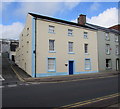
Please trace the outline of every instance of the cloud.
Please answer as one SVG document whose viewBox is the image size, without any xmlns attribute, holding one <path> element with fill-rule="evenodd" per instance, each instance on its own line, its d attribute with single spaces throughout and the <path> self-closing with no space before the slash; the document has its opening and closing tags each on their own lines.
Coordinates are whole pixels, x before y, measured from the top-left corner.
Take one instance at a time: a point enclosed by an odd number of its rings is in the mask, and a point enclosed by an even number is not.
<svg viewBox="0 0 120 109">
<path fill-rule="evenodd" d="M 18 39 L 19 37 L 19 35 L 23 29 L 24 25 L 22 23 L 18 22 L 14 22 L 13 24 L 9 25 L 4 25 L 0 24 L 0 30 L 3 30 L 1 31 L 0 31 L 0 35 L 3 37 L 0 37 L 1 38 L 6 39 L 4 38 L 11 39 Z"/>
<path fill-rule="evenodd" d="M 90 10 L 93 11 L 97 11 L 100 6 L 101 5 L 97 2 L 95 2 L 91 5 Z"/>
<path fill-rule="evenodd" d="M 64 6 L 68 8 L 69 9 L 71 9 L 77 6 L 80 2 L 76 2 L 72 1 L 70 2 L 64 2 Z"/>
<path fill-rule="evenodd" d="M 77 19 L 73 20 L 70 21 L 76 23 L 77 23 Z"/>
<path fill-rule="evenodd" d="M 50 16 L 54 16 L 57 13 L 62 13 L 64 9 L 66 11 L 73 8 L 78 5 L 78 1 L 76 4 L 76 2 L 68 3 L 70 2 L 63 3 L 65 2 L 20 2 L 19 4 L 19 8 L 18 5 L 15 10 L 12 10 L 11 16 L 14 16 L 14 20 L 16 18 L 16 21 L 18 21 L 17 19 L 23 19 L 23 18 L 25 19 L 28 12 L 33 12 L 39 14 Z M 23 28 L 23 24 L 19 22 L 15 22 L 9 25 L 4 25 L 0 24 L 0 29 L 3 29 L 2 32 L 0 32 L 2 35 L 1 34 L 2 38 L 7 38 L 18 39 L 18 37 Z M 10 13 L 9 8 L 11 5 L 12 7 L 12 1 L 16 1 L 15 0 L 11 0 L 11 2 L 6 3 L 5 1 L 4 6 L 5 10 L 3 11 L 6 19 L 9 18 L 9 15 L 7 15 Z M 5 13 L 9 13 L 7 14 Z"/>
<path fill-rule="evenodd" d="M 99 14 L 98 16 L 94 16 L 90 18 L 87 18 L 87 22 L 93 24 L 105 27 L 108 27 L 118 24 L 118 9 L 116 8 L 111 8 L 104 11 L 104 12 Z"/>
<path fill-rule="evenodd" d="M 104 11 L 104 12 L 99 14 L 98 16 L 94 16 L 90 18 L 86 17 L 88 18 L 86 18 L 87 22 L 88 23 L 100 26 L 105 27 L 107 28 L 112 26 L 115 25 L 120 24 L 120 19 L 118 23 L 118 9 L 116 8 L 111 8 Z M 77 19 L 73 19 L 73 20 L 70 21 L 73 22 L 77 23 Z"/>
<path fill-rule="evenodd" d="M 21 15 L 25 16 L 28 12 L 32 12 L 41 14 L 48 15 L 52 16 L 53 15 L 57 12 L 58 12 L 59 9 L 60 11 L 59 4 L 60 3 L 54 2 L 48 2 L 50 3 L 46 2 L 48 3 L 42 2 L 37 2 L 39 3 L 35 2 L 25 2 L 21 3 L 19 10 L 18 8 L 17 10 L 16 8 L 15 15 L 20 15 L 21 17 Z"/>
<path fill-rule="evenodd" d="M 14 13 L 14 15 L 19 15 L 17 16 L 21 15 L 19 16 L 23 15 L 24 17 L 28 12 L 32 12 L 36 13 L 41 14 L 52 16 L 53 16 L 57 13 L 61 13 L 70 9 L 72 9 L 78 5 L 80 3 L 78 2 L 20 2 L 20 7 L 17 9 L 16 10 Z"/>
</svg>

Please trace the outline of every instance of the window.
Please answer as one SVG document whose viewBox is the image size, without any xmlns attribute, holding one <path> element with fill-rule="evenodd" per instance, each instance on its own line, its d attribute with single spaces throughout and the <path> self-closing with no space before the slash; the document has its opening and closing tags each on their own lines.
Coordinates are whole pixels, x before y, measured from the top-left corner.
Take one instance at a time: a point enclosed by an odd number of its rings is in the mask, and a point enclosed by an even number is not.
<svg viewBox="0 0 120 109">
<path fill-rule="evenodd" d="M 111 69 L 112 65 L 111 63 L 111 59 L 106 59 L 106 69 Z"/>
<path fill-rule="evenodd" d="M 106 54 L 110 54 L 110 44 L 106 44 Z"/>
<path fill-rule="evenodd" d="M 49 25 L 49 33 L 54 33 L 54 28 L 56 27 Z"/>
<path fill-rule="evenodd" d="M 88 44 L 84 44 L 84 51 L 87 55 L 88 51 Z"/>
<path fill-rule="evenodd" d="M 91 68 L 91 64 L 90 59 L 85 59 L 85 70 L 90 70 Z"/>
<path fill-rule="evenodd" d="M 49 40 L 49 51 L 54 51 L 54 44 L 55 40 Z"/>
<path fill-rule="evenodd" d="M 84 32 L 84 38 L 87 39 L 88 37 L 88 33 L 86 32 Z"/>
<path fill-rule="evenodd" d="M 115 41 L 118 42 L 118 35 L 115 35 Z"/>
<path fill-rule="evenodd" d="M 48 71 L 53 72 L 55 72 L 55 66 L 56 62 L 55 64 L 55 58 L 48 58 Z"/>
<path fill-rule="evenodd" d="M 73 30 L 72 29 L 68 29 L 68 36 L 72 36 L 73 34 Z"/>
<path fill-rule="evenodd" d="M 105 37 L 107 41 L 111 39 L 110 38 L 109 33 L 105 33 Z"/>
<path fill-rule="evenodd" d="M 27 28 L 27 37 L 29 34 L 29 28 Z"/>
<path fill-rule="evenodd" d="M 73 52 L 73 42 L 68 42 L 68 52 Z"/>
<path fill-rule="evenodd" d="M 120 46 L 116 45 L 116 52 L 115 50 L 117 56 L 119 53 L 119 47 Z"/>
</svg>

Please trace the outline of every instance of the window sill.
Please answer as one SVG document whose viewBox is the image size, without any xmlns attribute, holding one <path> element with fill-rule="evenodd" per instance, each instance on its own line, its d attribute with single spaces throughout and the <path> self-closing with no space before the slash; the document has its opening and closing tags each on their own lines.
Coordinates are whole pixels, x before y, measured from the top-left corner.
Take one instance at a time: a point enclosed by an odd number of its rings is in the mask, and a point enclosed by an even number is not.
<svg viewBox="0 0 120 109">
<path fill-rule="evenodd" d="M 55 32 L 49 32 L 47 33 L 54 34 L 55 34 Z"/>
<path fill-rule="evenodd" d="M 56 53 L 56 51 L 49 51 L 49 53 Z"/>
<path fill-rule="evenodd" d="M 110 53 L 108 54 L 107 52 L 106 55 L 110 55 Z"/>
<path fill-rule="evenodd" d="M 68 52 L 68 54 L 76 54 L 73 52 Z"/>
<path fill-rule="evenodd" d="M 111 70 L 113 68 L 110 67 L 108 68 L 105 69 L 107 70 Z"/>
<path fill-rule="evenodd" d="M 73 35 L 68 35 L 69 37 L 73 37 Z"/>
<path fill-rule="evenodd" d="M 84 39 L 89 39 L 86 37 L 84 37 Z"/>
<path fill-rule="evenodd" d="M 85 53 L 85 55 L 89 55 L 89 53 Z"/>
<path fill-rule="evenodd" d="M 91 68 L 88 69 L 87 67 L 85 70 L 91 70 Z"/>
<path fill-rule="evenodd" d="M 50 72 L 54 72 L 55 73 L 57 71 L 48 71 L 50 74 Z"/>
</svg>

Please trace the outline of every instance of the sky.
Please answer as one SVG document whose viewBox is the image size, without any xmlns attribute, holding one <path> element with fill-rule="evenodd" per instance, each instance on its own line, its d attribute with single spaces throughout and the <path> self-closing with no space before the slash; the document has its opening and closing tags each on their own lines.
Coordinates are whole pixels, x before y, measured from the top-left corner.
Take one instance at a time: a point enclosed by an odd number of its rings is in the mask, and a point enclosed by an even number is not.
<svg viewBox="0 0 120 109">
<path fill-rule="evenodd" d="M 76 0 L 69 0 L 53 1 L 49 2 L 46 0 L 42 1 L 42 2 L 38 0 L 34 0 L 34 2 L 31 0 L 22 1 L 18 0 L 5 0 L 1 2 L 0 3 L 0 16 L 2 19 L 0 22 L 0 30 L 3 30 L 1 31 L 0 32 L 0 38 L 19 39 L 19 35 L 22 31 L 24 27 L 26 20 L 27 14 L 28 12 L 32 12 L 38 14 L 56 18 L 73 22 L 76 22 L 77 24 L 77 19 L 80 14 L 84 14 L 86 15 L 87 23 L 89 23 L 105 27 L 107 28 L 118 24 L 118 11 L 119 9 L 118 2 L 114 0 L 114 2 L 110 1 L 104 2 L 99 1 L 101 0 L 91 0 L 91 2 L 88 2 L 87 0 L 83 2 L 83 0 L 77 0 L 77 2 L 74 1 Z"/>
</svg>

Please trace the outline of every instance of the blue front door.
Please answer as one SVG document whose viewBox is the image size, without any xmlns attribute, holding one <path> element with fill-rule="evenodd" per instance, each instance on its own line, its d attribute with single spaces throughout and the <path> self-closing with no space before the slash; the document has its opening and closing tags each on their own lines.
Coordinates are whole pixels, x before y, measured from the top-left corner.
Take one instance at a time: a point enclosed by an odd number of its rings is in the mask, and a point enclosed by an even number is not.
<svg viewBox="0 0 120 109">
<path fill-rule="evenodd" d="M 74 61 L 69 61 L 69 75 L 72 75 L 73 73 L 73 65 Z"/>
</svg>

